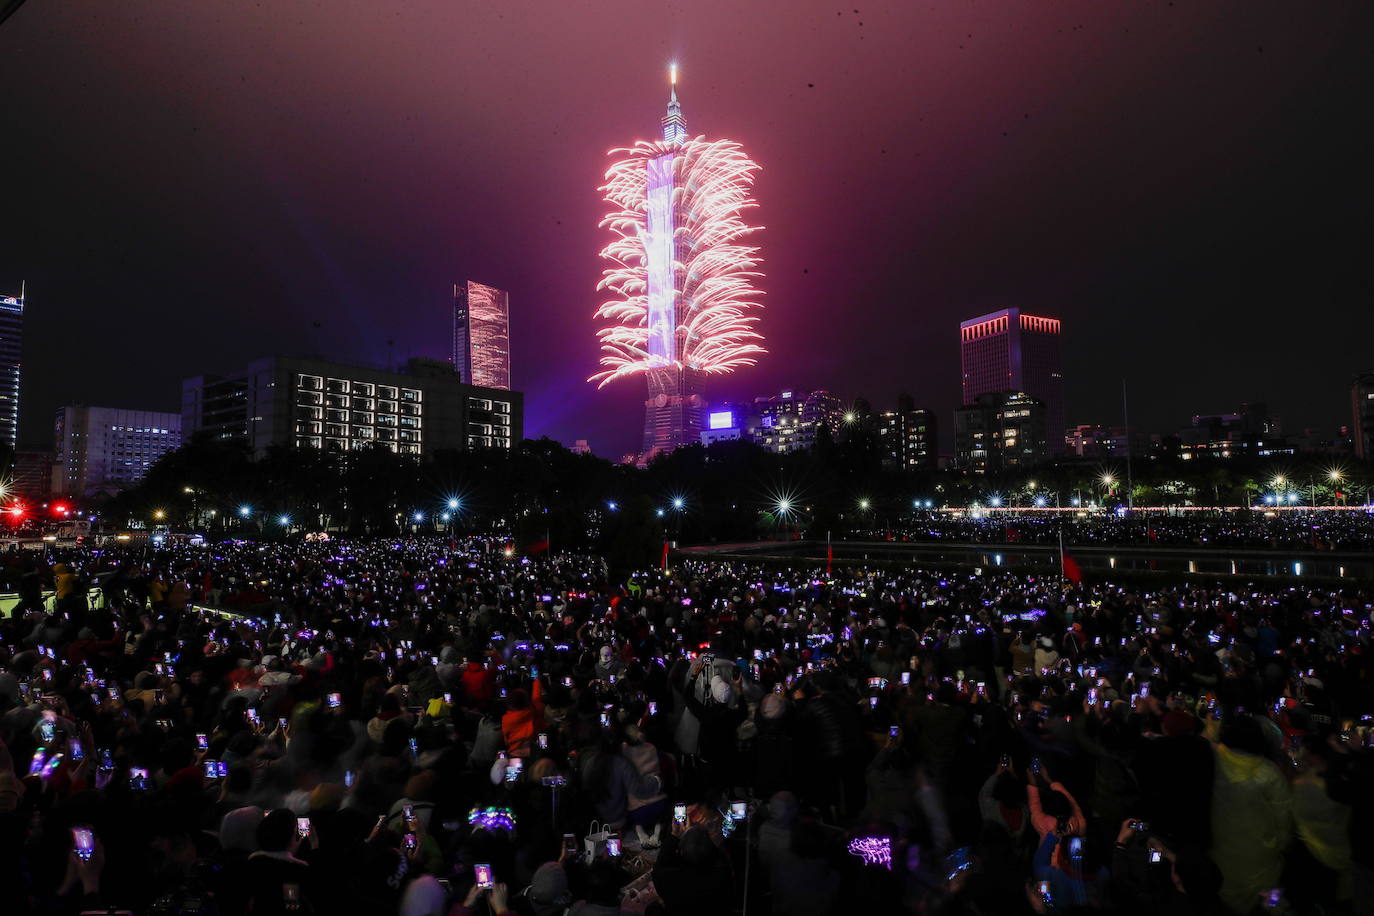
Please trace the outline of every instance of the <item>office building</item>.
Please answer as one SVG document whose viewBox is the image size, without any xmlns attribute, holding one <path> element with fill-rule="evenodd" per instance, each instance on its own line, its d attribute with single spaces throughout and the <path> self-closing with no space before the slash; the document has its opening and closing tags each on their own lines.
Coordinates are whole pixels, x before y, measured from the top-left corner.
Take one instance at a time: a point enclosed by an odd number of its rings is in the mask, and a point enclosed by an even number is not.
<svg viewBox="0 0 1374 916">
<path fill-rule="evenodd" d="M 453 364 L 463 383 L 494 389 L 509 390 L 511 386 L 509 319 L 509 301 L 507 292 L 472 281 L 454 286 L 454 323 Z"/>
<path fill-rule="evenodd" d="M 1123 458 L 1127 456 L 1143 456 L 1149 454 L 1151 448 L 1150 437 L 1133 428 L 1129 430 L 1123 426 L 1111 426 L 1084 424 L 1067 429 L 1064 434 L 1064 454 L 1069 457 L 1094 459 L 1099 458 Z"/>
<path fill-rule="evenodd" d="M 904 394 L 898 396 L 897 410 L 881 412 L 876 418 L 876 427 L 884 468 L 908 470 L 935 470 L 938 464 L 937 428 L 935 415 L 929 410 L 916 408 L 910 395 Z"/>
<path fill-rule="evenodd" d="M 271 445 L 317 448 L 337 452 L 360 450 L 376 444 L 403 455 L 430 455 L 437 451 L 515 447 L 523 436 L 523 396 L 520 392 L 467 385 L 449 362 L 411 358 L 404 371 L 395 372 L 302 358 L 268 357 L 228 375 L 196 377 L 183 381 L 182 416 L 183 438 L 206 434 L 220 441 L 242 444 L 259 456 Z"/>
<path fill-rule="evenodd" d="M 22 351 L 25 304 L 25 296 L 22 287 L 19 297 L 0 296 L 0 444 L 7 445 L 12 452 L 17 448 L 20 413 L 20 397 L 22 366 Z"/>
<path fill-rule="evenodd" d="M 52 481 L 52 471 L 55 457 L 53 451 L 20 449 L 14 453 L 13 471 L 9 482 L 8 493 L 29 502 L 46 500 L 51 493 Z"/>
<path fill-rule="evenodd" d="M 1057 453 L 1064 448 L 1061 439 L 1065 426 L 1060 336 L 1061 324 L 1059 319 L 1033 316 L 1011 307 L 962 322 L 960 328 L 963 403 L 970 406 L 978 395 L 1007 392 L 1023 392 L 1043 403 L 1046 413 L 1047 428 L 1055 432 L 1050 447 Z"/>
<path fill-rule="evenodd" d="M 824 425 L 834 437 L 842 421 L 843 411 L 839 399 L 826 390 L 818 390 L 802 396 L 791 390 L 785 390 L 775 397 L 756 399 L 750 407 L 743 437 L 777 454 L 807 450 L 815 446 L 819 432 Z"/>
<path fill-rule="evenodd" d="M 1190 426 L 1178 431 L 1178 456 L 1184 460 L 1211 458 L 1226 459 L 1243 456 L 1265 457 L 1297 454 L 1296 444 L 1283 434 L 1280 419 L 1269 414 L 1265 403 L 1242 404 L 1238 411 L 1232 413 L 1192 416 Z"/>
<path fill-rule="evenodd" d="M 182 417 L 176 413 L 99 407 L 69 406 L 57 410 L 54 426 L 54 458 L 51 474 L 51 491 L 53 495 L 73 497 L 111 496 L 136 484 L 162 455 L 180 446 Z"/>
<path fill-rule="evenodd" d="M 1366 460 L 1374 460 L 1374 369 L 1356 375 L 1351 385 L 1351 413 L 1352 420 L 1351 435 L 1355 457 Z"/>
<path fill-rule="evenodd" d="M 1047 434 L 1047 409 L 1043 402 L 1023 392 L 1002 392 L 976 395 L 972 403 L 955 410 L 955 431 L 956 465 L 962 469 L 977 474 L 995 473 L 1012 468 L 1033 466 L 1048 459 Z"/>
</svg>

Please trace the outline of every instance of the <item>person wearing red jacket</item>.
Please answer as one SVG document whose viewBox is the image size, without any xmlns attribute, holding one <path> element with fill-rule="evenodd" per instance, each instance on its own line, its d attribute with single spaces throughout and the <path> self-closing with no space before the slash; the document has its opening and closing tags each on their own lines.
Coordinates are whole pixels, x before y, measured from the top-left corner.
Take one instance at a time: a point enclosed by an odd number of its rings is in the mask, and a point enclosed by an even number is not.
<svg viewBox="0 0 1374 916">
<path fill-rule="evenodd" d="M 508 701 L 508 709 L 502 719 L 502 731 L 509 757 L 530 757 L 532 741 L 536 733 L 544 728 L 544 705 L 540 678 L 534 678 L 531 694 L 521 689 L 512 691 Z"/>
<path fill-rule="evenodd" d="M 496 696 L 496 672 L 486 667 L 482 662 L 469 657 L 460 677 L 467 707 L 480 711 L 485 711 Z"/>
</svg>

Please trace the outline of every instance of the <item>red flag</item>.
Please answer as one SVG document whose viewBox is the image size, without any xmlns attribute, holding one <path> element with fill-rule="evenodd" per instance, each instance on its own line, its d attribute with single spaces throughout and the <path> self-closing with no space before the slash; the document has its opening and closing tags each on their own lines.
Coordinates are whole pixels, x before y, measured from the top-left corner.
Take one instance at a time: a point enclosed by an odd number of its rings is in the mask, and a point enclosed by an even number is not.
<svg viewBox="0 0 1374 916">
<path fill-rule="evenodd" d="M 669 542 L 665 540 L 663 543 L 661 559 L 661 570 L 666 570 L 670 548 Z"/>
<path fill-rule="evenodd" d="M 1149 541 L 1157 543 L 1158 541 L 1158 536 L 1153 528 L 1147 528 L 1147 537 Z"/>
<path fill-rule="evenodd" d="M 827 576 L 831 575 L 833 563 L 833 548 L 828 542 L 827 547 L 827 571 L 826 569 Z"/>
<path fill-rule="evenodd" d="M 528 547 L 528 553 L 535 554 L 549 551 L 549 541 L 546 539 L 542 539 L 534 542 Z"/>
<path fill-rule="evenodd" d="M 1083 577 L 1081 569 L 1074 558 L 1066 552 L 1063 555 L 1063 576 L 1075 585 L 1081 583 Z"/>
</svg>

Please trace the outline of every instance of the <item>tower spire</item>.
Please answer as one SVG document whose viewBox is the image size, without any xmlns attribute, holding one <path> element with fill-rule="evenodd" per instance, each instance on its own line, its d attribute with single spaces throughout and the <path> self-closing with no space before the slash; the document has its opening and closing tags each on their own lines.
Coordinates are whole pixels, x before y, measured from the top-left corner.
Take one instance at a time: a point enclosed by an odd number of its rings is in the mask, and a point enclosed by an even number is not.
<svg viewBox="0 0 1374 916">
<path fill-rule="evenodd" d="M 662 120 L 663 140 L 672 143 L 680 143 L 685 142 L 687 135 L 679 101 L 676 95 L 677 71 L 677 66 L 675 62 L 670 64 L 669 70 L 670 86 L 670 97 L 667 107 L 667 113 Z"/>
</svg>

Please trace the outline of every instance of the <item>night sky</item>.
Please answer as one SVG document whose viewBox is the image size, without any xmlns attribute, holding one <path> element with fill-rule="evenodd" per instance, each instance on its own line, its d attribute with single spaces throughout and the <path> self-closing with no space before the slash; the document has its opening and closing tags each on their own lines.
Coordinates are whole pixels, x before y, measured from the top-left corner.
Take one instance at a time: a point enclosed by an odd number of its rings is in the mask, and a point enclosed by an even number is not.
<svg viewBox="0 0 1374 916">
<path fill-rule="evenodd" d="M 1365 1 L 1265 2 L 1051 0 L 827 3 L 798 0 L 492 2 L 31 0 L 0 28 L 1 292 L 29 281 L 23 442 L 49 443 L 52 411 L 66 402 L 178 410 L 180 378 L 283 352 L 383 364 L 410 355 L 451 356 L 451 283 L 469 278 L 510 290 L 514 386 L 527 392 L 526 434 L 589 442 L 611 458 L 638 447 L 644 391 L 638 379 L 600 391 L 583 381 L 596 370 L 599 185 L 608 149 L 654 135 L 666 98 L 665 64 L 678 59 L 688 131 L 739 140 L 758 162 L 768 357 L 711 387 L 712 401 L 820 386 L 888 408 L 903 389 L 948 420 L 959 396 L 957 322 L 1008 305 L 1065 320 L 1068 421 L 1120 423 L 1120 377 L 1130 379 L 1132 420 L 1143 428 L 1176 429 L 1192 415 L 1265 399 L 1290 428 L 1348 423 L 1348 377 L 1374 364 L 1374 284 L 1370 280 L 1374 6 Z"/>
</svg>

